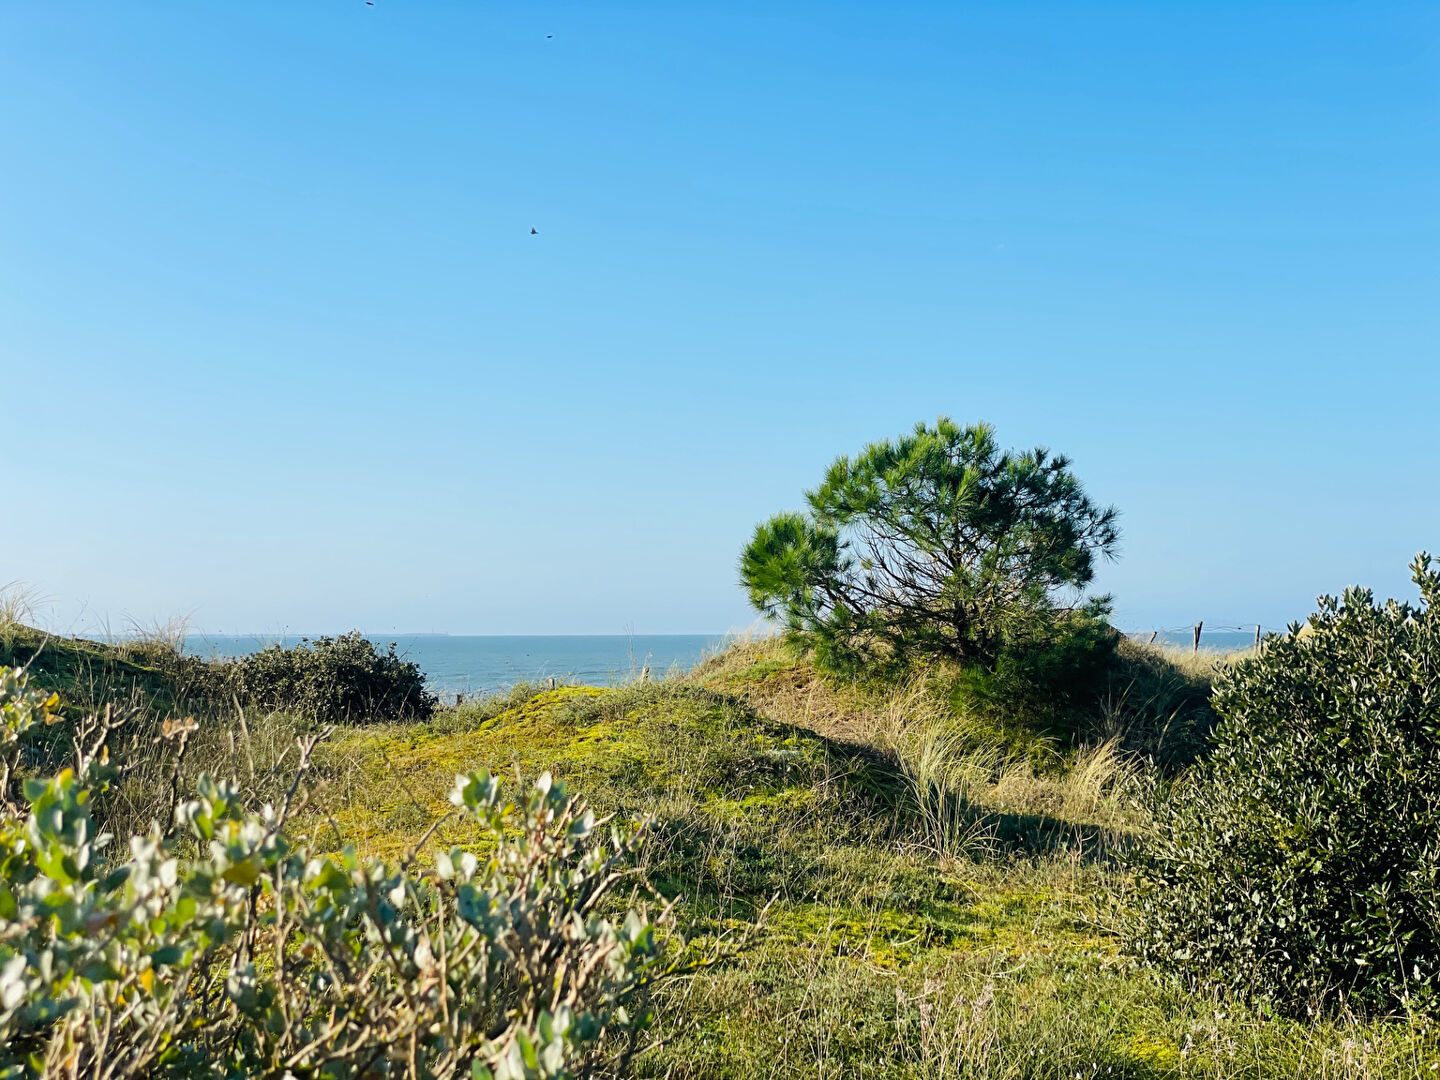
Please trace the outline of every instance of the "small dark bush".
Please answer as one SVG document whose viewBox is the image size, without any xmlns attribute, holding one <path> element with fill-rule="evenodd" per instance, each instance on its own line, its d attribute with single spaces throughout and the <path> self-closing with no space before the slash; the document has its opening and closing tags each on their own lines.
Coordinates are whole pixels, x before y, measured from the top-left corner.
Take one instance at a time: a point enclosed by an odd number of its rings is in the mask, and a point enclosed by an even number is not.
<svg viewBox="0 0 1440 1080">
<path fill-rule="evenodd" d="M 1323 598 L 1307 629 L 1270 639 L 1257 655 L 1220 674 L 1213 703 L 1221 717 L 1211 756 L 1159 808 L 1156 835 L 1139 857 L 1140 911 L 1136 944 L 1141 953 L 1198 980 L 1216 980 L 1243 994 L 1264 997 L 1288 1014 L 1302 1015 L 1344 1005 L 1361 1012 L 1432 1007 L 1440 997 L 1440 575 L 1423 554 L 1412 567 L 1424 601 L 1417 607 L 1392 601 L 1378 606 L 1369 590 L 1349 589 L 1341 599 Z"/>
<path fill-rule="evenodd" d="M 354 723 L 368 721 L 413 721 L 429 719 L 436 707 L 438 699 L 424 688 L 424 677 L 418 665 L 397 655 L 394 642 L 383 652 L 356 630 L 336 637 L 322 637 L 287 648 L 276 644 L 248 656 L 214 665 L 216 681 L 243 703 L 265 709 L 294 711 L 327 723 Z"/>
<path fill-rule="evenodd" d="M 1090 612 L 1081 610 L 1050 619 L 1037 619 L 1010 629 L 992 665 L 971 664 L 962 668 L 954 684 L 953 705 L 963 711 L 989 718 L 998 728 L 1052 737 L 1068 744 L 1078 741 L 1092 724 L 1120 636 L 1101 616 L 1101 610 Z"/>
</svg>

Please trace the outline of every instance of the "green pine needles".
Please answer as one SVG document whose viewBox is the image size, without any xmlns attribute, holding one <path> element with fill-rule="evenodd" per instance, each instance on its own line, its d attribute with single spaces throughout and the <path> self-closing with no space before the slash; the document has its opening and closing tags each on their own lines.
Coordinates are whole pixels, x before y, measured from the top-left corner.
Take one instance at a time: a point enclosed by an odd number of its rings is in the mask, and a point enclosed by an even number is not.
<svg viewBox="0 0 1440 1080">
<path fill-rule="evenodd" d="M 794 639 L 812 648 L 819 664 L 835 671 L 873 670 L 936 657 L 989 667 L 999 658 L 1007 642 L 1028 638 L 1077 606 L 1059 602 L 1066 589 L 1076 597 L 1093 579 L 1097 559 L 1114 555 L 1118 543 L 1117 510 L 1094 504 L 1070 469 L 1070 461 L 1043 448 L 1022 452 L 1000 450 L 989 424 L 960 427 L 943 416 L 932 426 L 922 423 L 906 436 L 869 445 L 857 457 L 838 457 L 817 489 L 807 493 L 808 512 L 779 514 L 759 526 L 741 558 L 740 576 L 754 606 L 767 615 L 780 618 Z M 1107 597 L 1086 605 L 1093 615 L 1106 611 Z"/>
</svg>

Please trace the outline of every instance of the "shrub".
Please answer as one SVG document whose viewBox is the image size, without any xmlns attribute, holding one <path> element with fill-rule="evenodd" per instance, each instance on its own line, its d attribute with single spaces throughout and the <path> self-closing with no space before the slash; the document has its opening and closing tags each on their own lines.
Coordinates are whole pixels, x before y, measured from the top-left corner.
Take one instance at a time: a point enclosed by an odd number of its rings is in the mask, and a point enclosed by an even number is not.
<svg viewBox="0 0 1440 1080">
<path fill-rule="evenodd" d="M 790 633 L 814 648 L 817 662 L 832 670 L 853 670 L 939 658 L 991 667 L 1009 642 L 1020 642 L 1061 612 L 1060 591 L 1083 589 L 1093 578 L 1095 559 L 1112 554 L 1118 542 L 1117 511 L 1092 504 L 1064 458 L 1041 448 L 1021 453 L 1000 450 L 989 425 L 960 428 L 942 416 L 933 427 L 921 424 L 908 436 L 872 444 L 854 458 L 842 456 L 833 463 L 820 486 L 807 494 L 808 514 L 783 513 L 760 525 L 741 558 L 740 576 L 753 604 L 766 615 L 781 617 Z"/>
<path fill-rule="evenodd" d="M 1243 993 L 1268 997 L 1286 1012 L 1299 1015 L 1343 1003 L 1359 1011 L 1432 1005 L 1440 991 L 1440 575 L 1422 554 L 1412 567 L 1423 597 L 1420 607 L 1390 601 L 1380 606 L 1368 590 L 1350 589 L 1340 599 L 1322 598 L 1307 630 L 1269 639 L 1258 654 L 1220 674 L 1213 701 L 1221 718 L 1212 756 L 1160 807 L 1154 839 L 1142 856 L 1138 950 L 1195 979 L 1216 979 Z"/>
<path fill-rule="evenodd" d="M 1078 742 L 1089 730 L 1114 660 L 1118 633 L 1096 614 L 1077 610 L 1047 621 L 1036 620 L 1003 642 L 991 665 L 970 664 L 959 670 L 951 700 L 959 712 L 983 716 L 1001 730 L 1012 731 L 1023 742 L 1031 735 L 1057 738 L 1066 743 Z"/>
<path fill-rule="evenodd" d="M 0 818 L 0 1076 L 330 1076 L 468 1077 L 513 1080 L 570 1076 L 595 1054 L 605 1034 L 635 1031 L 624 1002 L 661 973 L 654 927 L 638 909 L 612 919 L 604 914 L 640 839 L 635 831 L 607 828 L 545 775 L 515 808 L 485 771 L 458 776 L 450 799 L 485 833 L 480 855 L 456 847 L 438 855 L 432 873 L 343 852 L 323 855 L 292 839 L 288 826 L 293 801 L 247 813 L 234 785 L 202 776 L 195 797 L 177 804 L 169 833 L 156 824 L 120 849 L 95 828 L 90 806 L 116 773 L 105 751 L 108 724 L 101 723 L 75 769 L 24 781 L 25 809 L 7 808 Z M 0 718 L 9 748 L 47 713 L 48 700 L 26 688 L 23 676 L 0 671 Z M 301 771 L 314 742 L 302 744 Z"/>
<path fill-rule="evenodd" d="M 211 665 L 220 688 L 236 695 L 243 702 L 266 709 L 292 710 L 328 723 L 351 723 L 368 720 L 407 721 L 429 719 L 437 706 L 437 698 L 425 690 L 423 674 L 417 664 L 399 657 L 393 642 L 384 653 L 356 630 L 336 637 L 322 637 L 287 648 L 276 644 L 251 655 Z"/>
<path fill-rule="evenodd" d="M 27 672 L 22 669 L 0 666 L 0 813 L 12 814 L 18 811 L 26 753 L 37 729 L 54 723 L 59 702 L 59 695 L 30 687 Z"/>
</svg>

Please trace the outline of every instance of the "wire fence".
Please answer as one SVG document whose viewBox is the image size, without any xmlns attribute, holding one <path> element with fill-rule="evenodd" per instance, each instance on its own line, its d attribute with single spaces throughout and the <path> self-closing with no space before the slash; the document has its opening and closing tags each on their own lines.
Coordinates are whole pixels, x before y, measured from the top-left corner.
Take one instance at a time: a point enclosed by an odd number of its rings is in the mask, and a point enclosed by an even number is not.
<svg viewBox="0 0 1440 1080">
<path fill-rule="evenodd" d="M 1202 619 L 1193 624 L 1127 631 L 1127 635 L 1135 640 L 1151 644 L 1161 644 L 1174 647 L 1187 647 L 1197 652 L 1203 649 L 1232 652 L 1250 648 L 1257 648 L 1268 635 L 1289 633 L 1289 627 L 1280 627 L 1259 623 L 1237 625 L 1208 623 Z"/>
</svg>

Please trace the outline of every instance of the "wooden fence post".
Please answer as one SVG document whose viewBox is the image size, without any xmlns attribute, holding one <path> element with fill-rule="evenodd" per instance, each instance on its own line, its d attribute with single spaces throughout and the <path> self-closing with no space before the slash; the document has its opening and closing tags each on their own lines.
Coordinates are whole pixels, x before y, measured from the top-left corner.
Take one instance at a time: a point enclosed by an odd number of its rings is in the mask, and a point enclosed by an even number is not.
<svg viewBox="0 0 1440 1080">
<path fill-rule="evenodd" d="M 1198 653 L 1203 625 L 1203 620 L 1199 620 L 1195 626 L 1193 631 L 1194 637 L 1194 652 Z"/>
<path fill-rule="evenodd" d="M 1158 635 L 1158 629 L 1152 632 L 1152 633 L 1147 644 L 1152 645 L 1154 644 Z"/>
<path fill-rule="evenodd" d="M 1260 647 L 1261 641 L 1261 625 L 1257 623 L 1255 633 L 1255 647 L 1257 651 Z"/>
</svg>

